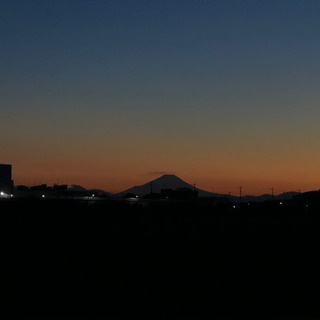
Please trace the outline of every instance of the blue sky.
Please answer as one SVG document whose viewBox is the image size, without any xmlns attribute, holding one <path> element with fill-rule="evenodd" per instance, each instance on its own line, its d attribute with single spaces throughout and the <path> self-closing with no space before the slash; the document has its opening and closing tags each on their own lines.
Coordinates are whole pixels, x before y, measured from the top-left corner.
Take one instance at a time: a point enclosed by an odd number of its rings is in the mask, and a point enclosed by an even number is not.
<svg viewBox="0 0 320 320">
<path fill-rule="evenodd" d="M 226 185 L 218 164 L 229 163 L 232 173 L 224 171 L 227 180 L 235 184 L 247 181 L 249 168 L 258 163 L 267 169 L 281 161 L 280 169 L 271 174 L 273 182 L 284 184 L 293 180 L 295 171 L 304 186 L 313 188 L 319 182 L 312 178 L 319 172 L 310 163 L 318 160 L 317 143 L 319 111 L 319 57 L 320 1 L 248 1 L 187 1 L 15 1 L 0 1 L 0 60 L 0 101 L 2 113 L 0 133 L 8 138 L 1 142 L 5 161 L 16 164 L 18 180 L 24 181 L 28 167 L 32 174 L 49 180 L 50 159 L 61 153 L 61 165 L 55 171 L 65 183 L 77 177 L 76 170 L 70 178 L 73 168 L 68 159 L 79 162 L 79 169 L 83 166 L 98 168 L 95 179 L 83 178 L 83 183 L 109 187 L 111 177 L 107 175 L 100 182 L 98 172 L 106 172 L 111 165 L 113 171 L 119 170 L 116 163 L 128 169 L 127 177 L 116 181 L 116 175 L 111 178 L 120 189 L 140 177 L 143 171 L 180 171 L 183 177 L 199 180 L 205 187 L 211 183 Z M 95 141 L 90 150 L 95 160 L 81 159 L 80 146 L 76 148 L 77 139 L 86 142 Z M 134 166 L 126 161 L 134 151 L 127 144 L 128 139 L 136 140 Z M 46 164 L 41 172 L 34 160 L 40 149 L 41 162 Z M 252 174 L 262 181 L 267 179 L 258 167 Z M 296 164 L 288 170 L 281 164 L 289 159 Z M 158 159 L 152 168 L 146 153 Z M 160 151 L 170 155 L 171 162 L 159 155 Z M 242 167 L 234 166 L 234 161 L 241 158 Z M 185 167 L 178 167 L 182 160 L 189 162 Z M 193 152 L 200 155 L 198 159 L 188 156 Z M 303 174 L 306 166 L 310 168 L 310 172 Z M 110 153 L 114 158 L 111 164 Z"/>
</svg>

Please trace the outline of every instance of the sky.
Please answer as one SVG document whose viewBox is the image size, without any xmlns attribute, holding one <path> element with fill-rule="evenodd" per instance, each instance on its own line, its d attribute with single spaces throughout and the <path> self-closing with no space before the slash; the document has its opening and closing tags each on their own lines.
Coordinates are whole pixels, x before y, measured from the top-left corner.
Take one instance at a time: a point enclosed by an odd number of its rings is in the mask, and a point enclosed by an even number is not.
<svg viewBox="0 0 320 320">
<path fill-rule="evenodd" d="M 70 0 L 66 1 L 0 0 L 0 163 L 12 163 L 14 184 L 78 184 L 88 188 L 99 188 L 112 192 L 119 192 L 132 186 L 142 184 L 167 172 L 173 173 L 189 183 L 209 191 L 237 194 L 241 185 L 243 194 L 257 194 L 270 193 L 273 187 L 275 194 L 291 191 L 320 189 L 320 150 L 319 146 L 320 94 L 320 1 L 316 0 L 193 0 Z"/>
</svg>

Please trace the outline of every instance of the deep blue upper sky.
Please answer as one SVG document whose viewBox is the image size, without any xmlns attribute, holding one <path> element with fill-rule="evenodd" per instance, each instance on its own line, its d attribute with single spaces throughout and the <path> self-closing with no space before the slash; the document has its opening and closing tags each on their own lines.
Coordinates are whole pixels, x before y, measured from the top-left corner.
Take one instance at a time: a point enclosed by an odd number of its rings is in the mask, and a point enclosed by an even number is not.
<svg viewBox="0 0 320 320">
<path fill-rule="evenodd" d="M 62 93 L 67 82 L 70 96 L 80 89 L 86 93 L 102 95 L 109 94 L 116 99 L 118 94 L 134 96 L 143 91 L 152 94 L 180 94 L 192 89 L 196 96 L 222 90 L 236 92 L 245 89 L 246 94 L 250 89 L 253 95 L 265 93 L 265 86 L 272 89 L 280 85 L 286 90 L 300 86 L 308 86 L 311 91 L 313 80 L 317 76 L 319 44 L 318 35 L 320 24 L 319 13 L 320 1 L 187 1 L 80 1 L 0 1 L 1 54 L 1 86 L 5 94 L 18 88 L 25 94 L 41 89 L 53 94 Z"/>
</svg>

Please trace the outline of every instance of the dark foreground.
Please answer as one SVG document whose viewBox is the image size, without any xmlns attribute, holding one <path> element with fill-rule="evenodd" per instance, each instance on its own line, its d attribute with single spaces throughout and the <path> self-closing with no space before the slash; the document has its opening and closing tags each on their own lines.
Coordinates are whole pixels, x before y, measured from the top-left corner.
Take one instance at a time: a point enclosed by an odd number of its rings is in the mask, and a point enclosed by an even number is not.
<svg viewBox="0 0 320 320">
<path fill-rule="evenodd" d="M 157 318 L 185 318 L 252 317 L 257 318 L 320 317 L 320 268 L 319 255 L 320 233 L 320 213 L 317 207 L 292 204 L 266 203 L 262 205 L 247 205 L 234 209 L 229 205 L 213 207 L 190 203 L 153 204 L 147 208 L 114 201 L 88 202 L 40 199 L 42 200 L 0 201 L 1 255 L 1 286 L 0 309 L 1 317 L 52 317 Z"/>
</svg>

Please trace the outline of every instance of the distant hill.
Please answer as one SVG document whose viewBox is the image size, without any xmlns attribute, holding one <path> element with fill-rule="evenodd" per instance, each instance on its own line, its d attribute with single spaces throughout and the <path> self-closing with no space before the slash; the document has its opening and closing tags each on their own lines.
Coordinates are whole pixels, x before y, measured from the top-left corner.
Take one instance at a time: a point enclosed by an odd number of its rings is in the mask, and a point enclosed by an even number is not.
<svg viewBox="0 0 320 320">
<path fill-rule="evenodd" d="M 247 195 L 242 197 L 242 201 L 245 202 L 251 202 L 249 201 L 260 202 L 274 200 L 289 200 L 293 198 L 293 197 L 299 193 L 295 192 L 286 192 L 281 194 L 272 196 L 271 194 L 265 194 L 257 196 L 253 196 Z M 233 201 L 239 201 L 239 197 L 233 197 Z"/>
<path fill-rule="evenodd" d="M 156 193 L 160 193 L 162 189 L 172 189 L 187 188 L 194 189 L 193 185 L 189 184 L 181 179 L 175 175 L 171 174 L 165 174 L 160 177 L 156 179 L 139 186 L 135 186 L 123 191 L 119 194 L 124 194 L 131 193 L 139 196 L 143 196 L 152 192 Z M 214 194 L 210 192 L 196 188 L 195 188 L 198 192 L 199 197 L 204 197 L 223 196 L 218 194 Z"/>
<path fill-rule="evenodd" d="M 72 184 L 71 187 L 68 188 L 68 191 L 74 192 L 91 193 L 102 196 L 111 196 L 111 194 L 110 193 L 100 189 L 87 189 L 79 185 Z"/>
<path fill-rule="evenodd" d="M 87 189 L 79 185 L 72 184 L 71 187 L 68 188 L 68 191 L 85 191 L 83 192 L 87 191 Z"/>
</svg>

